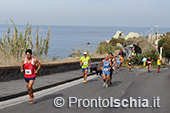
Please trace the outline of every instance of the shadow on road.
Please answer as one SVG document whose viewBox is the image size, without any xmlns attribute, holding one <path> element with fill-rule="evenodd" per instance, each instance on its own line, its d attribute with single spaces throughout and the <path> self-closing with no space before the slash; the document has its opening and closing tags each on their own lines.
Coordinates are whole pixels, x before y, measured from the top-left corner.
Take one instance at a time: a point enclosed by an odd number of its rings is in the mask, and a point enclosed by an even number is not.
<svg viewBox="0 0 170 113">
<path fill-rule="evenodd" d="M 35 99 L 37 100 L 33 103 L 35 104 L 46 101 L 46 100 L 53 99 L 57 97 L 63 97 L 63 94 L 50 94 L 52 95 L 47 95 L 38 99 Z"/>
<path fill-rule="evenodd" d="M 123 82 L 120 81 L 115 81 L 111 83 L 113 84 L 108 87 L 112 87 L 117 86 Z"/>
</svg>

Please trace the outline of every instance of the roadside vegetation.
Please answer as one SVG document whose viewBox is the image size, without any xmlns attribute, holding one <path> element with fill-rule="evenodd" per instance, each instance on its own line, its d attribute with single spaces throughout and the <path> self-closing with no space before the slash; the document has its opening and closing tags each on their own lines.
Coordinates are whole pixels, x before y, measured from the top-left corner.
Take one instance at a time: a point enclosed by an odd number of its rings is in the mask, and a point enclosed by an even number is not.
<svg viewBox="0 0 170 113">
<path fill-rule="evenodd" d="M 158 50 L 160 53 L 160 47 L 164 48 L 163 49 L 162 53 L 163 57 L 170 58 L 170 32 L 167 33 L 160 37 L 160 39 L 158 43 Z"/>
<path fill-rule="evenodd" d="M 26 49 L 32 49 L 33 51 L 33 56 L 34 56 L 43 63 L 56 63 L 67 62 L 78 61 L 79 59 L 82 55 L 85 50 L 91 58 L 104 58 L 105 54 L 111 52 L 115 55 L 117 55 L 119 51 L 124 49 L 123 48 L 127 45 L 134 44 L 141 48 L 142 51 L 141 54 L 138 54 L 132 58 L 135 67 L 136 66 L 142 66 L 143 63 L 142 60 L 144 57 L 148 58 L 149 56 L 154 60 L 153 65 L 153 67 L 156 66 L 156 61 L 158 57 L 160 47 L 163 47 L 163 57 L 165 57 L 170 58 L 170 32 L 166 33 L 165 35 L 160 37 L 160 41 L 158 43 L 158 50 L 155 49 L 152 44 L 151 44 L 147 41 L 147 37 L 131 38 L 127 40 L 126 40 L 122 38 L 117 39 L 113 38 L 109 41 L 100 42 L 95 51 L 96 52 L 91 52 L 92 45 L 88 44 L 84 46 L 82 45 L 84 49 L 80 50 L 77 46 L 76 49 L 72 49 L 72 54 L 68 56 L 69 57 L 61 60 L 58 60 L 54 55 L 51 60 L 47 60 L 49 47 L 50 35 L 50 28 L 48 29 L 46 37 L 42 37 L 39 32 L 39 26 L 37 26 L 36 31 L 36 36 L 33 36 L 32 33 L 33 30 L 31 25 L 28 22 L 27 24 L 24 32 L 19 32 L 14 22 L 10 18 L 10 20 L 13 25 L 14 32 L 12 33 L 11 34 L 11 29 L 9 27 L 6 34 L 3 34 L 3 37 L 0 37 L 0 54 L 1 56 L 0 61 L 0 65 L 20 65 L 22 57 L 23 58 L 24 58 Z M 123 47 L 117 47 L 116 44 L 121 42 L 122 46 Z M 126 58 L 124 62 L 123 61 L 123 66 L 126 66 Z"/>
<path fill-rule="evenodd" d="M 138 54 L 132 58 L 133 63 L 133 67 L 144 68 L 143 65 L 142 59 L 145 57 L 148 58 L 150 56 L 153 60 L 153 62 L 152 67 L 155 68 L 157 67 L 157 59 L 159 55 L 159 51 L 154 48 L 153 44 L 152 44 L 147 41 L 147 37 L 140 37 L 138 38 L 130 38 L 127 40 L 126 40 L 122 38 L 117 39 L 113 38 L 109 41 L 100 42 L 100 43 L 97 47 L 96 51 L 93 53 L 88 53 L 91 54 L 91 55 L 95 53 L 97 57 L 97 55 L 102 55 L 104 59 L 104 55 L 110 52 L 111 52 L 115 55 L 117 55 L 120 50 L 123 50 L 123 47 L 127 45 L 134 44 L 141 48 L 141 50 L 142 50 L 140 54 Z M 168 33 L 164 36 L 160 38 L 162 39 L 159 41 L 159 48 L 162 47 L 163 47 L 163 56 L 169 58 L 170 52 L 170 46 L 167 45 L 170 45 L 170 33 Z M 73 52 L 76 57 L 76 55 L 78 56 L 82 55 L 82 51 L 81 53 L 80 49 L 76 49 L 78 50 Z M 124 46 L 122 47 L 117 47 L 116 45 L 117 43 L 120 43 Z M 126 67 L 127 66 L 126 64 L 127 60 L 125 59 L 122 66 Z M 162 64 L 162 67 L 165 67 L 165 64 Z"/>
<path fill-rule="evenodd" d="M 19 32 L 12 19 L 9 20 L 13 23 L 14 34 L 13 32 L 11 36 L 11 30 L 9 27 L 6 34 L 3 34 L 3 37 L 0 37 L 0 54 L 1 56 L 0 61 L 0 65 L 20 65 L 22 57 L 23 59 L 25 55 L 25 50 L 28 49 L 32 49 L 33 51 L 33 56 L 34 56 L 42 62 L 46 62 L 47 61 L 47 57 L 49 48 L 50 34 L 50 27 L 47 32 L 47 35 L 44 39 L 43 37 L 39 35 L 39 26 L 37 26 L 36 31 L 36 36 L 32 36 L 32 26 L 28 23 L 27 23 L 24 34 L 23 32 Z M 44 56 L 45 58 L 42 57 Z"/>
</svg>

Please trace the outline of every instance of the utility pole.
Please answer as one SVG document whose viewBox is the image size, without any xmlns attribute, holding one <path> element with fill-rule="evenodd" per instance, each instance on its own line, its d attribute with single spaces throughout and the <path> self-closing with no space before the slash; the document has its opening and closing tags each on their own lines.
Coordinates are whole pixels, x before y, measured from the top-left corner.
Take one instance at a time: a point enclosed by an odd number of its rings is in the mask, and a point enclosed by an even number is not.
<svg viewBox="0 0 170 113">
<path fill-rule="evenodd" d="M 148 41 L 151 42 L 150 30 L 148 30 Z"/>
<path fill-rule="evenodd" d="M 160 58 L 162 61 L 162 47 L 160 47 Z"/>
<path fill-rule="evenodd" d="M 157 38 L 158 40 L 159 30 L 159 25 L 156 25 L 157 29 Z"/>
<path fill-rule="evenodd" d="M 151 43 L 153 43 L 153 28 L 151 28 Z"/>
</svg>

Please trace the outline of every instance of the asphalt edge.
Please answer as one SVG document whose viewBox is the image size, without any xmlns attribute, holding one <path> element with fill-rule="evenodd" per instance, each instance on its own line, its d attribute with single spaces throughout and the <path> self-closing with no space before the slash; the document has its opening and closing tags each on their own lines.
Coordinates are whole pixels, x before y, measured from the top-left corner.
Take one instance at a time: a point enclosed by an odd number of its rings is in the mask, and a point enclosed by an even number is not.
<svg viewBox="0 0 170 113">
<path fill-rule="evenodd" d="M 60 85 L 70 82 L 83 78 L 83 76 L 79 76 L 81 77 L 76 77 L 71 79 L 59 82 L 52 84 L 51 84 L 37 88 L 34 89 L 34 93 L 40 91 L 50 88 Z M 28 95 L 28 92 L 26 91 L 25 91 L 18 93 L 9 95 L 7 96 L 0 97 L 0 102 L 12 99 L 22 96 Z M 91 76 L 95 74 L 96 73 L 92 73 L 88 74 L 88 76 Z"/>
</svg>

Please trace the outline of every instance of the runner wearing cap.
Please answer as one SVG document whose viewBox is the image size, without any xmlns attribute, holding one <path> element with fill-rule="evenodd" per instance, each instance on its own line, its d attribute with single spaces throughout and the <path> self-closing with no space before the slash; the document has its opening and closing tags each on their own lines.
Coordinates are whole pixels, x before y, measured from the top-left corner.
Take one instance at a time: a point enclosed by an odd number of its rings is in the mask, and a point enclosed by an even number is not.
<svg viewBox="0 0 170 113">
<path fill-rule="evenodd" d="M 84 83 L 87 83 L 87 76 L 88 68 L 91 62 L 90 57 L 87 56 L 87 52 L 84 52 L 82 57 L 80 59 L 80 63 L 82 67 L 82 70 L 84 79 Z"/>
<path fill-rule="evenodd" d="M 33 89 L 32 87 L 34 83 L 36 76 L 38 72 L 41 67 L 41 65 L 39 61 L 33 57 L 32 56 L 32 51 L 31 49 L 27 49 L 25 53 L 26 55 L 26 56 L 22 61 L 21 68 L 21 72 L 24 72 L 24 78 L 26 82 L 27 90 L 30 97 L 29 101 L 27 102 L 30 104 L 32 104 L 34 101 Z M 37 70 L 36 68 L 36 63 L 38 66 Z"/>
</svg>

